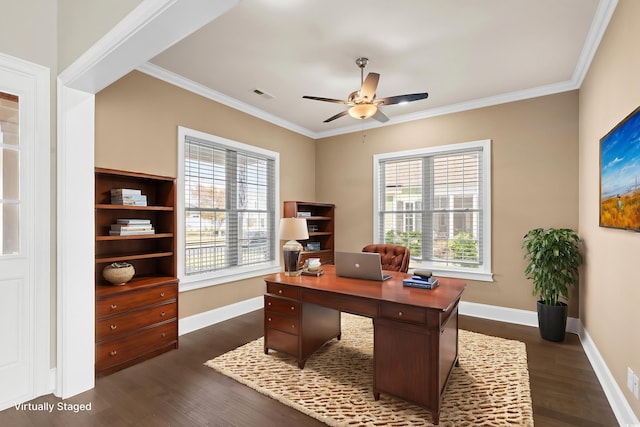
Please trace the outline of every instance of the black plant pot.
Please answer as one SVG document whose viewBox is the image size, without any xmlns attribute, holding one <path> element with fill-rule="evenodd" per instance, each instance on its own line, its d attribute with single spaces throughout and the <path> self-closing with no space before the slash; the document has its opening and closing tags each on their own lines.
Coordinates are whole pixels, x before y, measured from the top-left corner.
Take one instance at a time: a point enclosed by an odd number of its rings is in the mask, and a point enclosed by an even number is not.
<svg viewBox="0 0 640 427">
<path fill-rule="evenodd" d="M 538 301 L 537 306 L 539 330 L 542 338 L 549 341 L 560 342 L 564 340 L 566 327 L 568 308 L 566 303 L 559 302 L 560 305 L 545 305 L 542 301 Z"/>
</svg>

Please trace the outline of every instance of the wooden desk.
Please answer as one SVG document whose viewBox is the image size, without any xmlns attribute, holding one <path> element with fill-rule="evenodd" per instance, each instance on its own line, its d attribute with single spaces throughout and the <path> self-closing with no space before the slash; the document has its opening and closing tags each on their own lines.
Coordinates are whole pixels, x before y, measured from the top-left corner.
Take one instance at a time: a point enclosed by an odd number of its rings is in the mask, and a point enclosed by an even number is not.
<svg viewBox="0 0 640 427">
<path fill-rule="evenodd" d="M 340 338 L 340 311 L 373 318 L 374 328 L 374 370 L 373 389 L 374 397 L 377 401 L 381 393 L 386 393 L 430 409 L 435 423 L 439 420 L 440 402 L 453 366 L 458 364 L 458 304 L 465 285 L 462 281 L 441 278 L 439 287 L 431 291 L 402 286 L 402 279 L 408 275 L 394 272 L 392 279 L 382 282 L 336 277 L 334 266 L 323 266 L 325 274 L 319 277 L 306 276 L 290 277 L 280 273 L 266 277 L 267 292 L 264 297 L 264 351 L 271 349 L 296 357 L 299 368 L 303 368 L 307 359 L 330 339 Z"/>
</svg>

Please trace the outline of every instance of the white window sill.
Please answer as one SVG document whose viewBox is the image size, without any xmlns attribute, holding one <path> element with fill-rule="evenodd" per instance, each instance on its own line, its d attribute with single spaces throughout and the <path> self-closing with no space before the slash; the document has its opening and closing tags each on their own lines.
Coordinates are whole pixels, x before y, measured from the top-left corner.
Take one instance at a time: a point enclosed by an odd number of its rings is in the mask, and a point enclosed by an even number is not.
<svg viewBox="0 0 640 427">
<path fill-rule="evenodd" d="M 270 275 L 282 271 L 281 265 L 266 265 L 259 268 L 245 269 L 242 270 L 238 269 L 206 274 L 199 274 L 191 276 L 180 277 L 179 292 L 185 292 L 226 283 Z"/>
<path fill-rule="evenodd" d="M 465 271 L 446 269 L 424 265 L 411 265 L 408 273 L 413 273 L 414 270 L 419 269 L 428 270 L 432 272 L 433 276 L 438 277 L 455 278 L 465 280 L 471 280 L 489 282 L 493 282 L 493 273 L 480 271 Z"/>
</svg>

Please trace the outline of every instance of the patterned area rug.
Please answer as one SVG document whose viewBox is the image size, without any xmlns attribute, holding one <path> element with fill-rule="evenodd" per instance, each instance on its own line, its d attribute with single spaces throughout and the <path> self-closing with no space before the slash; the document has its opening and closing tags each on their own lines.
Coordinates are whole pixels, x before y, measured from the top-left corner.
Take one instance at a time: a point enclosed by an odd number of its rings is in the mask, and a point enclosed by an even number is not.
<svg viewBox="0 0 640 427">
<path fill-rule="evenodd" d="M 307 361 L 304 369 L 300 370 L 292 357 L 270 350 L 269 355 L 265 355 L 261 338 L 206 362 L 206 365 L 256 390 L 331 426 L 432 426 L 431 413 L 425 409 L 381 393 L 379 402 L 374 400 L 372 391 L 373 371 L 373 328 L 371 319 L 342 313 L 342 339 L 330 341 Z M 442 401 L 439 426 L 533 426 L 533 421 L 525 343 L 459 330 L 459 367 L 454 367 Z"/>
</svg>

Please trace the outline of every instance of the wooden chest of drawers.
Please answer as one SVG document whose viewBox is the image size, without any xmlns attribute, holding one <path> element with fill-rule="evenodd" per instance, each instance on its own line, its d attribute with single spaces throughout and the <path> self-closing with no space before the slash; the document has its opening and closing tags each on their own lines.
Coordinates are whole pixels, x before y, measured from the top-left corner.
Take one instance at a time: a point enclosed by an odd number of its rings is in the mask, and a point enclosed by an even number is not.
<svg viewBox="0 0 640 427">
<path fill-rule="evenodd" d="M 178 347 L 178 280 L 174 278 L 146 278 L 133 281 L 123 286 L 98 286 L 96 290 L 96 376 L 106 375 L 167 351 Z"/>
</svg>

